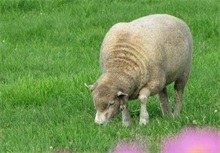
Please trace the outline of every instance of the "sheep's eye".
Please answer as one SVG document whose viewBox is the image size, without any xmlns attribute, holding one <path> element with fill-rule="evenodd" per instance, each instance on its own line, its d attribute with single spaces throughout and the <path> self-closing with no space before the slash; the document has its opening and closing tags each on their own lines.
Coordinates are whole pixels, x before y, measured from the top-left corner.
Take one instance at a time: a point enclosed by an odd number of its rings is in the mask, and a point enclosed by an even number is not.
<svg viewBox="0 0 220 153">
<path fill-rule="evenodd" d="M 115 103 L 115 101 L 110 101 L 109 103 L 109 107 L 113 106 Z"/>
</svg>

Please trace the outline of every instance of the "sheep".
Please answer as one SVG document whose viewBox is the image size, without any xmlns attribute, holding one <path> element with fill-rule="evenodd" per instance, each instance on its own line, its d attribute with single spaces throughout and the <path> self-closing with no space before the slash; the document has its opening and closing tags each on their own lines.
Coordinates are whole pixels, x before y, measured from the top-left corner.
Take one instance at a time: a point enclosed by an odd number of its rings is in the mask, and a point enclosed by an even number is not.
<svg viewBox="0 0 220 153">
<path fill-rule="evenodd" d="M 94 103 L 96 110 L 95 123 L 100 124 L 105 124 L 109 122 L 112 117 L 116 117 L 122 111 L 122 124 L 127 127 L 131 124 L 131 120 L 128 109 L 128 100 L 139 99 L 140 103 L 140 116 L 139 125 L 146 125 L 149 121 L 149 115 L 146 106 L 148 97 L 157 94 L 159 95 L 160 104 L 163 116 L 168 116 L 173 117 L 179 115 L 183 99 L 184 91 L 191 69 L 192 57 L 192 36 L 190 30 L 185 22 L 173 16 L 166 14 L 153 14 L 128 22 L 118 23 L 111 27 L 104 39 L 101 47 L 100 56 L 100 65 L 102 73 L 98 80 L 92 85 L 85 85 L 91 90 Z M 174 116 L 172 113 L 168 98 L 167 86 L 174 82 L 175 100 Z"/>
</svg>

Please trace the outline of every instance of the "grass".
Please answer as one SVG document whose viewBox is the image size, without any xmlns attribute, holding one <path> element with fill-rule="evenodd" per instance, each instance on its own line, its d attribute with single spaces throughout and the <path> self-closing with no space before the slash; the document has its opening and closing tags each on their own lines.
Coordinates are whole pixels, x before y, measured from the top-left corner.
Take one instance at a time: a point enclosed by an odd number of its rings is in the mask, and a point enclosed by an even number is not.
<svg viewBox="0 0 220 153">
<path fill-rule="evenodd" d="M 159 152 L 159 145 L 162 137 L 173 135 L 185 126 L 194 125 L 201 127 L 206 126 L 212 126 L 219 129 L 220 125 L 219 113 L 220 109 L 220 82 L 219 71 L 220 67 L 219 40 L 220 27 L 219 6 L 217 0 L 196 0 L 192 1 L 186 0 L 169 0 L 165 1 L 159 0 L 124 1 L 113 0 L 109 1 L 105 0 L 55 0 L 0 0 L 0 7 L 0 121 L 0 152 L 6 153 L 51 152 L 57 149 L 69 149 L 81 153 L 94 153 L 107 152 L 117 142 L 124 139 L 134 139 L 140 137 L 146 138 L 153 153 Z M 139 105 L 137 101 L 132 102 L 130 106 L 133 123 L 131 127 L 125 128 L 121 126 L 121 116 L 114 120 L 108 126 L 99 126 L 94 124 L 94 118 L 95 112 L 89 90 L 84 87 L 84 83 L 94 83 L 101 73 L 98 65 L 99 49 L 105 34 L 112 25 L 118 22 L 129 21 L 142 16 L 157 13 L 168 13 L 183 19 L 189 26 L 193 34 L 194 42 L 193 67 L 190 79 L 187 86 L 181 116 L 173 120 L 162 117 L 157 97 L 150 97 L 148 105 L 150 116 L 150 123 L 146 126 L 138 126 Z M 169 89 L 170 100 L 173 101 L 172 85 Z"/>
</svg>

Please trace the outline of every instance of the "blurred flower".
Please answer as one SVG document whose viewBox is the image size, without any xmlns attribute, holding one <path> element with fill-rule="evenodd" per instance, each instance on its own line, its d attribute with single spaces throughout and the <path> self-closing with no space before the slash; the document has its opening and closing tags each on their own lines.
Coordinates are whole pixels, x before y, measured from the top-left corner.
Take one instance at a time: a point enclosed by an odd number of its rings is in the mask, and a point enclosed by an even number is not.
<svg viewBox="0 0 220 153">
<path fill-rule="evenodd" d="M 199 128 L 188 128 L 184 129 L 177 135 L 171 138 L 165 139 L 164 140 L 162 143 L 161 148 L 161 153 L 220 153 L 220 137 L 219 133 L 215 130 L 211 128 L 197 129 Z"/>
<path fill-rule="evenodd" d="M 141 140 L 125 141 L 119 142 L 111 151 L 111 153 L 149 153 L 148 151 L 147 144 L 146 140 L 140 139 Z"/>
</svg>

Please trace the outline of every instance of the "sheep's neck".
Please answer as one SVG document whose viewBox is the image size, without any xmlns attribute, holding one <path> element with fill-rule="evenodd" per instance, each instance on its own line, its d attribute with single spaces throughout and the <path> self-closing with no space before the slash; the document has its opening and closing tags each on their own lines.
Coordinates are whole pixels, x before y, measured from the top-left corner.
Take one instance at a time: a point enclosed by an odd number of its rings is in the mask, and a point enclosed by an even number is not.
<svg viewBox="0 0 220 153">
<path fill-rule="evenodd" d="M 139 85 L 137 81 L 136 80 L 138 79 L 131 76 L 121 73 L 104 73 L 102 76 L 100 81 L 102 82 L 103 81 L 109 84 L 110 85 L 114 86 L 114 88 L 118 89 L 116 90 L 120 90 L 128 94 L 130 95 L 128 96 L 134 96 L 135 92 L 137 89 Z"/>
</svg>

